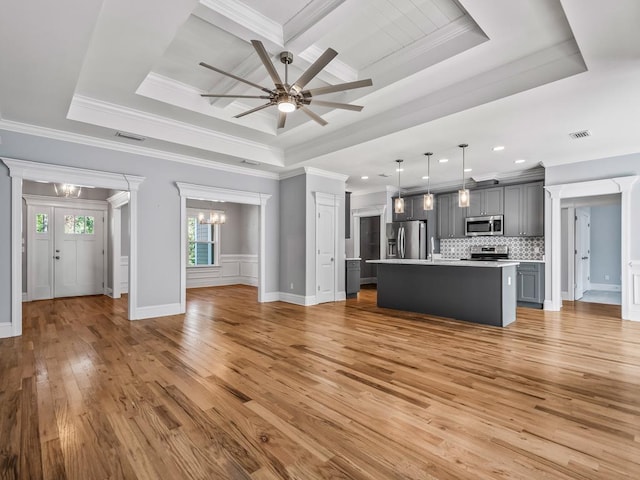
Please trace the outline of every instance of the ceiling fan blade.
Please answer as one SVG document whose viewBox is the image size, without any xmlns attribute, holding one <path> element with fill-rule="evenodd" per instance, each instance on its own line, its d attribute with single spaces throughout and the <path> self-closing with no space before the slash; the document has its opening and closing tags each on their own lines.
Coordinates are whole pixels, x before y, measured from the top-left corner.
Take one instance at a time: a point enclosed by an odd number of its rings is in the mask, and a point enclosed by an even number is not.
<svg viewBox="0 0 640 480">
<path fill-rule="evenodd" d="M 321 117 L 303 105 L 299 105 L 299 108 L 311 118 L 318 123 L 323 126 L 327 125 L 329 123 L 326 121 Z"/>
<path fill-rule="evenodd" d="M 304 97 L 308 97 L 321 95 L 331 93 L 360 88 L 370 86 L 374 85 L 373 84 L 371 79 L 364 79 L 366 80 L 361 80 L 334 85 L 330 85 L 325 87 L 321 87 L 307 90 L 301 92 Z"/>
<path fill-rule="evenodd" d="M 363 108 L 363 106 L 335 102 L 319 100 L 314 99 L 310 101 L 312 105 L 322 106 L 341 109 L 356 111 L 360 112 Z"/>
<path fill-rule="evenodd" d="M 234 116 L 234 118 L 240 118 L 244 116 L 258 111 L 276 104 L 272 102 L 269 102 L 269 103 L 259 106 L 250 110 L 246 111 Z"/>
<path fill-rule="evenodd" d="M 271 60 L 271 59 L 263 44 L 258 40 L 251 40 L 251 42 L 267 71 L 275 85 L 278 90 L 283 89 L 283 84 L 281 79 Z"/>
<path fill-rule="evenodd" d="M 337 56 L 337 52 L 329 47 L 300 77 L 292 86 L 291 88 L 295 93 L 299 93 L 306 85 L 311 80 L 334 58 Z"/>
<path fill-rule="evenodd" d="M 263 90 L 264 92 L 271 93 L 271 90 L 267 88 L 232 74 L 207 64 L 203 62 L 200 62 L 199 65 L 214 71 L 221 74 L 228 76 L 234 79 L 259 89 Z"/>
<path fill-rule="evenodd" d="M 286 112 L 283 112 L 279 111 L 278 114 L 278 121 L 277 128 L 279 129 L 284 128 L 286 120 Z"/>
<path fill-rule="evenodd" d="M 272 97 L 263 95 L 263 96 L 240 95 L 236 95 L 216 94 L 201 94 L 201 97 L 222 98 L 246 98 L 265 99 L 269 99 Z"/>
</svg>

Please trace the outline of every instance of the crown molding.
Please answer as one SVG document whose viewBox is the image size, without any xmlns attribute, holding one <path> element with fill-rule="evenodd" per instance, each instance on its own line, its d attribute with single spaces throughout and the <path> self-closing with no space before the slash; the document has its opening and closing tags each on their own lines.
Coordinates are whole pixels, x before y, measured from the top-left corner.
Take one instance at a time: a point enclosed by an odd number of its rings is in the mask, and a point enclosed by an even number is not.
<svg viewBox="0 0 640 480">
<path fill-rule="evenodd" d="M 276 173 L 257 170 L 189 156 L 140 146 L 121 143 L 117 141 L 101 139 L 94 137 L 43 127 L 5 120 L 0 120 L 0 128 L 11 132 L 37 136 L 67 142 L 128 153 L 175 162 L 199 167 L 264 178 L 278 180 L 280 176 Z"/>
<path fill-rule="evenodd" d="M 227 18 L 236 24 L 245 28 L 282 47 L 284 43 L 283 26 L 241 2 L 233 0 L 200 0 L 200 4 L 218 14 Z"/>
<path fill-rule="evenodd" d="M 284 180 L 298 176 L 306 173 L 304 169 L 305 168 L 300 167 L 289 171 L 280 173 L 278 178 L 280 179 L 278 180 Z"/>
<path fill-rule="evenodd" d="M 26 180 L 41 181 L 45 181 L 55 183 L 69 183 L 81 186 L 89 184 L 96 187 L 120 190 L 137 191 L 140 185 L 146 177 L 100 171 L 81 168 L 64 166 L 7 158 L 2 158 L 2 160 L 9 169 L 11 177 L 18 177 Z"/>
<path fill-rule="evenodd" d="M 391 194 L 396 192 L 398 190 L 394 187 L 390 186 L 373 186 L 364 189 L 356 190 L 352 191 L 352 198 L 355 197 L 367 195 L 376 193 L 380 193 Z"/>
<path fill-rule="evenodd" d="M 106 200 L 110 205 L 113 209 L 119 208 L 129 203 L 130 195 L 128 191 L 123 191 L 113 195 L 106 199 Z"/>
<path fill-rule="evenodd" d="M 306 174 L 310 175 L 319 176 L 343 182 L 346 182 L 348 178 L 348 175 L 345 175 L 334 172 L 324 170 L 313 167 L 303 167 Z"/>
<path fill-rule="evenodd" d="M 284 39 L 287 43 L 293 40 L 313 26 L 319 23 L 322 19 L 341 5 L 346 0 L 315 0 L 308 3 L 290 19 L 283 25 Z"/>
<path fill-rule="evenodd" d="M 157 139 L 236 157 L 248 159 L 275 166 L 284 166 L 284 153 L 282 149 L 220 133 L 214 130 L 175 120 L 165 117 L 78 95 L 74 95 L 67 115 L 68 119 L 91 124 L 111 129 L 126 131 Z"/>
<path fill-rule="evenodd" d="M 235 190 L 180 182 L 175 182 L 181 197 L 213 201 L 221 201 L 257 205 L 264 205 L 273 196 L 270 194 Z"/>
</svg>

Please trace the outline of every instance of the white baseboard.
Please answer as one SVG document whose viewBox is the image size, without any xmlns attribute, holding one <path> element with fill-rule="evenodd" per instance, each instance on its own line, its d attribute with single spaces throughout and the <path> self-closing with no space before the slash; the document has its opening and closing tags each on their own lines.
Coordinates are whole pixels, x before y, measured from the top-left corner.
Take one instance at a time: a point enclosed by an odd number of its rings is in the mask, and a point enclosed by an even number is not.
<svg viewBox="0 0 640 480">
<path fill-rule="evenodd" d="M 614 292 L 621 292 L 621 285 L 607 284 L 601 284 L 591 283 L 590 286 L 589 290 L 607 291 Z"/>
<path fill-rule="evenodd" d="M 573 301 L 573 299 L 571 297 L 570 292 L 564 291 L 563 292 L 562 290 L 561 295 L 562 300 L 567 301 Z"/>
<path fill-rule="evenodd" d="M 29 301 L 28 298 L 28 294 L 27 292 L 23 292 L 22 295 L 22 302 L 25 303 L 23 302 L 27 302 Z"/>
<path fill-rule="evenodd" d="M 290 303 L 302 306 L 309 306 L 317 304 L 316 296 L 306 296 L 288 293 L 284 292 L 280 292 L 279 296 L 280 296 L 279 300 L 288 303 Z"/>
<path fill-rule="evenodd" d="M 561 305 L 556 306 L 551 300 L 545 300 L 543 306 L 544 306 L 544 310 L 551 311 L 560 311 L 561 309 Z"/>
<path fill-rule="evenodd" d="M 7 338 L 15 336 L 13 329 L 13 326 L 11 322 L 4 322 L 0 323 L 0 338 Z"/>
<path fill-rule="evenodd" d="M 258 287 L 258 282 L 257 278 L 253 278 L 238 276 L 236 277 L 218 277 L 196 278 L 187 279 L 187 289 L 233 285 L 244 285 Z"/>
<path fill-rule="evenodd" d="M 154 306 L 138 307 L 135 312 L 134 320 L 139 320 L 180 314 L 185 312 L 181 312 L 181 307 L 180 303 L 175 303 L 171 304 L 159 305 Z"/>
<path fill-rule="evenodd" d="M 266 303 L 280 301 L 281 296 L 280 292 L 267 292 L 269 293 L 264 293 L 262 299 L 262 303 Z"/>
<path fill-rule="evenodd" d="M 336 301 L 346 301 L 346 291 L 336 292 Z"/>
</svg>

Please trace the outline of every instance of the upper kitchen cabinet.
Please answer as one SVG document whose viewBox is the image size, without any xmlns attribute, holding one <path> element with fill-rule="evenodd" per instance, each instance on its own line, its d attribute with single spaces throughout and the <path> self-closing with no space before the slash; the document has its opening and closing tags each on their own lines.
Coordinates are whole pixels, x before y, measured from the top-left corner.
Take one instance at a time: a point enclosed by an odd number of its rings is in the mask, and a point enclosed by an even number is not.
<svg viewBox="0 0 640 480">
<path fill-rule="evenodd" d="M 442 194 L 437 196 L 438 238 L 456 238 L 465 236 L 464 227 L 464 220 L 467 215 L 468 208 L 460 208 L 458 205 L 458 193 L 451 193 L 449 194 Z"/>
<path fill-rule="evenodd" d="M 526 184 L 508 186 L 504 187 L 504 236 L 542 236 L 544 232 L 544 205 L 543 182 L 534 182 Z"/>
<path fill-rule="evenodd" d="M 504 187 L 495 187 L 491 188 L 474 190 L 470 190 L 470 205 L 468 211 L 468 216 L 473 217 L 488 215 L 502 215 L 504 210 Z"/>
<path fill-rule="evenodd" d="M 351 196 L 352 192 L 345 191 L 345 238 L 350 240 L 351 236 Z"/>
<path fill-rule="evenodd" d="M 429 220 L 428 215 L 429 211 L 424 210 L 424 195 L 416 195 L 414 196 L 406 198 L 406 201 L 411 201 L 412 205 L 412 220 Z"/>
<path fill-rule="evenodd" d="M 393 212 L 392 219 L 394 222 L 399 221 L 405 221 L 413 219 L 413 203 L 411 197 L 402 197 L 404 200 L 404 213 L 396 213 L 394 208 L 396 197 L 392 197 L 392 206 Z"/>
</svg>

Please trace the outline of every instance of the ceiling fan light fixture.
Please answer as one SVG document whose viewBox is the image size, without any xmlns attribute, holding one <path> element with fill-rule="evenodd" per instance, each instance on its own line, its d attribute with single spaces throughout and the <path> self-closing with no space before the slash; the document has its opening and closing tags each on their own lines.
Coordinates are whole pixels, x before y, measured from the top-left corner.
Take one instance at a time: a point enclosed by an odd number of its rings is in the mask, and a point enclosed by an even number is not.
<svg viewBox="0 0 640 480">
<path fill-rule="evenodd" d="M 277 102 L 278 110 L 284 113 L 290 113 L 296 110 L 297 106 L 294 97 L 290 95 L 281 95 Z"/>
</svg>

